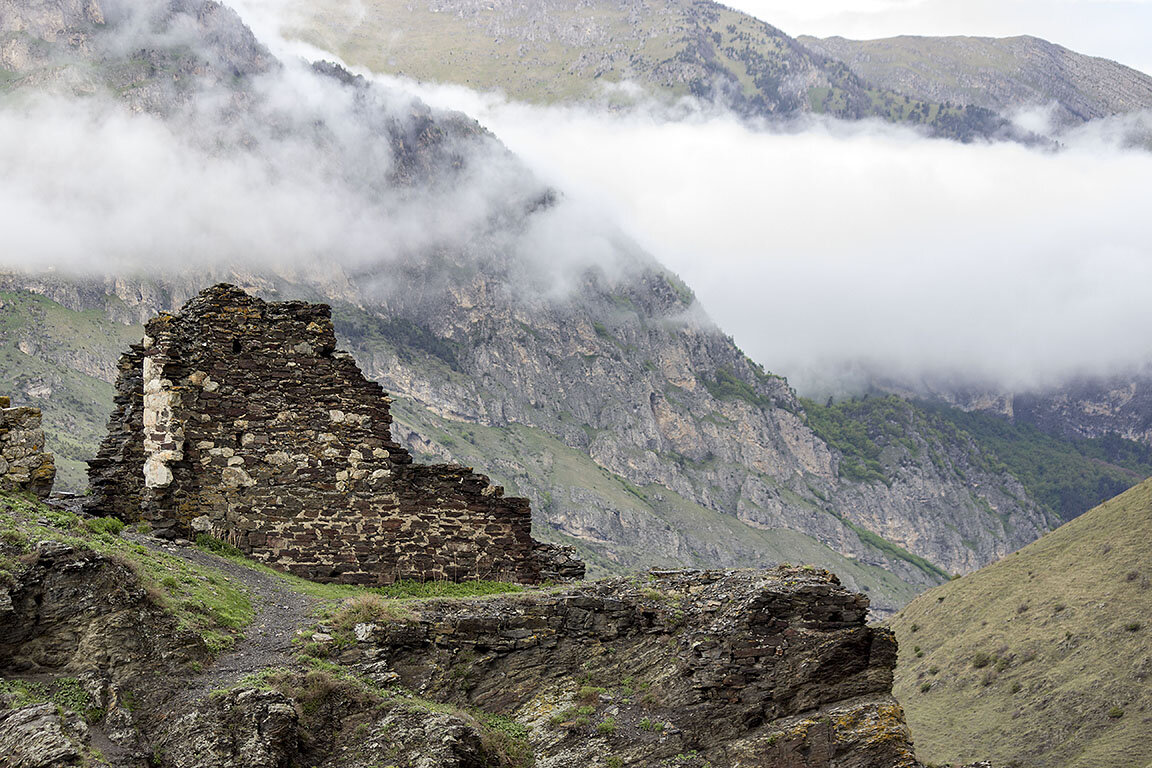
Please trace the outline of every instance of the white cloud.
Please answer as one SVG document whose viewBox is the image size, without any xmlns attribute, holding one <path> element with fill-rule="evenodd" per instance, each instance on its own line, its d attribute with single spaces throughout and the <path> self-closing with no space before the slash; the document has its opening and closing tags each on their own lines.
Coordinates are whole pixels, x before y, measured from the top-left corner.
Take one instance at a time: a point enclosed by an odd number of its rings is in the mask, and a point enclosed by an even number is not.
<svg viewBox="0 0 1152 768">
<path fill-rule="evenodd" d="M 422 97 L 471 110 L 540 174 L 583 205 L 596 206 L 695 288 L 708 312 L 757 360 L 806 387 L 823 383 L 849 363 L 867 362 L 909 376 L 944 373 L 1011 386 L 1050 381 L 1084 371 L 1109 370 L 1152 360 L 1152 308 L 1145 295 L 1152 278 L 1152 222 L 1146 214 L 1152 154 L 1123 147 L 1124 129 L 1148 116 L 1095 124 L 1064 137 L 1068 149 L 1057 152 L 1004 143 L 963 145 L 884 125 L 819 122 L 770 131 L 715 112 L 671 123 L 657 114 L 610 115 L 574 109 L 528 107 L 456 88 L 422 89 Z"/>
</svg>

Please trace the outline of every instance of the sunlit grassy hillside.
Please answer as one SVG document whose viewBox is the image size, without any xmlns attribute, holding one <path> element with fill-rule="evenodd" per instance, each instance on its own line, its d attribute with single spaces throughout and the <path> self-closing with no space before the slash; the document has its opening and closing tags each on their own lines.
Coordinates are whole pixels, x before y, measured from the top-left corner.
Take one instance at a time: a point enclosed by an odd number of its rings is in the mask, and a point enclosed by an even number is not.
<svg viewBox="0 0 1152 768">
<path fill-rule="evenodd" d="M 919 756 L 929 764 L 990 759 L 994 765 L 1046 768 L 1152 767 L 1152 499 L 1152 481 L 1146 481 L 1056 530 L 1005 560 L 921 595 L 892 621 L 900 646 L 895 692 L 906 710 Z"/>
</svg>

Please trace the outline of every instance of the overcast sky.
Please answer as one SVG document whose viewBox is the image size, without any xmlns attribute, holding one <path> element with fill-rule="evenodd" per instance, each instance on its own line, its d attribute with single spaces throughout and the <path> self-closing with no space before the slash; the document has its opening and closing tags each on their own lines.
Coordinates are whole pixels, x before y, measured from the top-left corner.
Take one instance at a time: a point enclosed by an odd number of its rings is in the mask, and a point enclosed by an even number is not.
<svg viewBox="0 0 1152 768">
<path fill-rule="evenodd" d="M 810 34 L 822 37 L 837 35 L 854 39 L 869 39 L 902 35 L 966 35 L 1001 37 L 1027 34 L 1040 37 L 1083 53 L 1109 58 L 1152 74 L 1152 0 L 725 0 L 725 4 L 754 15 L 793 35 Z"/>
</svg>

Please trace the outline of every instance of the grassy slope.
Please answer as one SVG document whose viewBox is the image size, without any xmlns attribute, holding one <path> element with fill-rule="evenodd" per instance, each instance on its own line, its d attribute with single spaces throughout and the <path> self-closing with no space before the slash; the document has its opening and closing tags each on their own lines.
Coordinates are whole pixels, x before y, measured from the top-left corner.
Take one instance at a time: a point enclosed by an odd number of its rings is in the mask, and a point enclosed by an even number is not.
<svg viewBox="0 0 1152 768">
<path fill-rule="evenodd" d="M 1067 524 L 1005 560 L 921 595 L 891 622 L 900 644 L 895 693 L 905 707 L 920 757 L 930 763 L 990 759 L 995 765 L 1053 768 L 1096 768 L 1106 766 L 1152 767 L 1152 689 L 1147 681 L 1152 672 L 1152 481 L 1147 481 Z"/>
<path fill-rule="evenodd" d="M 330 0 L 317 3 L 294 2 L 294 19 L 286 33 L 338 53 L 346 61 L 379 72 L 404 75 L 425 81 L 456 83 L 483 90 L 499 90 L 518 100 L 546 103 L 602 97 L 619 103 L 635 97 L 604 87 L 625 81 L 641 85 L 653 94 L 714 96 L 717 80 L 725 81 L 725 98 L 739 108 L 758 114 L 808 111 L 850 118 L 868 117 L 933 126 L 943 134 L 963 138 L 988 130 L 993 115 L 914 98 L 863 83 L 841 63 L 811 53 L 786 35 L 755 18 L 716 3 L 685 0 L 654 0 L 642 11 L 620 0 L 596 0 L 582 4 L 561 0 L 510 8 L 507 4 L 459 13 L 405 0 L 373 0 L 353 7 Z M 806 79 L 804 92 L 795 94 L 788 80 L 798 72 Z"/>
<path fill-rule="evenodd" d="M 1085 56 L 1035 38 L 927 37 L 903 36 L 891 38 L 859 41 L 836 38 L 799 37 L 801 43 L 843 61 L 860 76 L 883 87 L 898 88 L 921 98 L 975 104 L 992 109 L 1007 109 L 1027 103 L 1068 102 L 1097 115 L 1122 113 L 1152 106 L 1152 78 L 1112 61 Z"/>
<path fill-rule="evenodd" d="M 218 652 L 232 645 L 252 619 L 254 612 L 245 589 L 224 574 L 195 568 L 179 558 L 150 550 L 121 536 L 123 524 L 111 519 L 83 520 L 73 514 L 49 508 L 21 494 L 0 492 L 0 585 L 9 586 L 25 566 L 20 557 L 32 552 L 39 541 L 59 541 L 78 547 L 91 549 L 128 565 L 137 576 L 154 601 L 178 619 L 182 628 L 199 633 L 211 651 Z"/>
<path fill-rule="evenodd" d="M 113 387 L 109 382 L 77 370 L 89 361 L 118 358 L 119 351 L 140 340 L 143 329 L 110 321 L 101 311 L 74 312 L 46 298 L 26 293 L 2 292 L 0 296 L 0 394 L 11 395 L 14 405 L 28 405 L 42 409 L 48 450 L 55 455 L 57 470 L 56 489 L 76 492 L 86 487 L 86 459 L 90 457 L 104 433 L 106 421 L 112 409 Z M 93 373 L 98 372 L 94 366 L 88 366 Z"/>
</svg>

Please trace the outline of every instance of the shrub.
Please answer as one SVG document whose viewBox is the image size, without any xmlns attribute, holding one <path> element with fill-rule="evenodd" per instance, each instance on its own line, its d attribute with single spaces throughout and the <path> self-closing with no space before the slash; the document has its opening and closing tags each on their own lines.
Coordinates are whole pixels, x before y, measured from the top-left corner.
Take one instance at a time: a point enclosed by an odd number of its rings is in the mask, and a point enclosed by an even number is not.
<svg viewBox="0 0 1152 768">
<path fill-rule="evenodd" d="M 615 718 L 609 717 L 597 724 L 596 729 L 597 733 L 604 735 L 615 733 L 618 727 Z"/>
<path fill-rule="evenodd" d="M 924 693 L 928 692 L 932 687 L 932 683 L 928 682 L 924 682 L 920 687 L 920 692 Z"/>
<path fill-rule="evenodd" d="M 1135 632 L 1139 631 L 1142 627 L 1141 622 L 1133 621 L 1135 622 L 1130 622 L 1125 625 L 1125 630 L 1131 632 Z"/>
<path fill-rule="evenodd" d="M 332 618 L 332 623 L 336 629 L 345 632 L 351 632 L 357 624 L 409 619 L 411 615 L 407 610 L 395 602 L 373 593 L 366 593 L 348 599 L 341 603 Z"/>
<path fill-rule="evenodd" d="M 1124 710 L 1118 706 L 1114 706 L 1108 711 L 1107 716 L 1112 719 L 1118 719 L 1124 716 Z"/>
<path fill-rule="evenodd" d="M 111 517 L 101 517 L 84 520 L 84 525 L 89 531 L 97 535 L 106 533 L 117 537 L 123 530 L 125 525 L 121 520 Z"/>
<path fill-rule="evenodd" d="M 992 658 L 990 654 L 983 652 L 977 652 L 972 659 L 972 666 L 975 668 L 980 669 L 988 666 L 992 661 Z"/>
<path fill-rule="evenodd" d="M 639 722 L 640 729 L 645 731 L 658 732 L 662 731 L 664 727 L 663 723 L 658 721 L 654 721 L 649 718 L 645 718 Z"/>
<path fill-rule="evenodd" d="M 581 701 L 588 703 L 597 701 L 601 695 L 607 692 L 605 688 L 601 687 L 587 686 L 583 686 L 578 692 L 576 698 Z"/>
<path fill-rule="evenodd" d="M 233 545 L 204 533 L 196 534 L 194 543 L 200 549 L 225 557 L 244 557 L 244 553 Z"/>
</svg>

